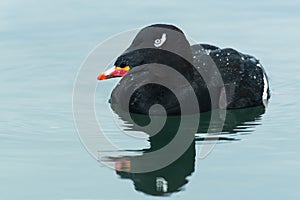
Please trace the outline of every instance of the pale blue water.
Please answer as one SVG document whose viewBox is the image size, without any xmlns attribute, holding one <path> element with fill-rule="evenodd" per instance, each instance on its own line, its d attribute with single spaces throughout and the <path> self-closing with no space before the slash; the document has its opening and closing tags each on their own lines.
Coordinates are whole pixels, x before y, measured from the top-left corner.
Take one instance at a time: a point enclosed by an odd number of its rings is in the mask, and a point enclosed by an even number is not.
<svg viewBox="0 0 300 200">
<path fill-rule="evenodd" d="M 269 75 L 272 92 L 272 97 L 267 111 L 259 121 L 260 125 L 253 127 L 251 134 L 236 134 L 239 141 L 219 143 L 208 158 L 202 160 L 196 159 L 195 170 L 188 178 L 189 182 L 183 186 L 183 190 L 162 199 L 299 199 L 300 162 L 299 87 L 300 66 L 299 56 L 300 48 L 299 44 L 300 26 L 300 1 L 243 1 L 231 0 L 222 2 L 212 1 L 192 1 L 188 3 L 181 1 L 132 1 L 127 3 L 116 1 L 29 1 L 13 0 L 0 2 L 0 95 L 0 199 L 152 199 L 153 197 L 135 190 L 132 181 L 119 178 L 114 171 L 101 165 L 88 154 L 82 145 L 74 127 L 72 111 L 72 90 L 77 71 L 87 55 L 96 45 L 110 36 L 126 30 L 141 27 L 152 23 L 163 22 L 176 24 L 194 39 L 200 42 L 207 42 L 223 47 L 233 47 L 256 56 L 260 59 Z M 119 141 L 124 142 L 123 136 Z M 126 145 L 130 145 L 131 138 Z"/>
</svg>

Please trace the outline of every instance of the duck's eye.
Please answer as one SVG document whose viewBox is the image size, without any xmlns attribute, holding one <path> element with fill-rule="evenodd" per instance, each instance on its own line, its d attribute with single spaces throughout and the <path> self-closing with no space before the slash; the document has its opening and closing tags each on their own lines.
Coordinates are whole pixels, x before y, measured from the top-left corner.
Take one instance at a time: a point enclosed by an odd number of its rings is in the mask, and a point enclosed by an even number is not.
<svg viewBox="0 0 300 200">
<path fill-rule="evenodd" d="M 119 67 L 122 68 L 124 68 L 128 65 L 124 62 L 122 62 Z"/>
</svg>

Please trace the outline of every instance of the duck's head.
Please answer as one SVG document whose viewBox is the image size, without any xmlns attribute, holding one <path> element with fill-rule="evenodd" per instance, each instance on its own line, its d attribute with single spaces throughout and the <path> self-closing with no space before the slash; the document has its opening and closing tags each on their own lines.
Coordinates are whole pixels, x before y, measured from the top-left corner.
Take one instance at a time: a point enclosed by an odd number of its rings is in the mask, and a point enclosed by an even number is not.
<svg viewBox="0 0 300 200">
<path fill-rule="evenodd" d="M 186 38 L 184 34 L 180 29 L 173 25 L 161 24 L 155 24 L 146 27 L 141 30 L 136 36 L 127 50 L 121 55 L 117 58 L 114 64 L 114 67 L 102 73 L 98 76 L 98 80 L 103 80 L 118 77 L 122 77 L 126 75 L 128 71 L 134 68 L 144 64 L 149 64 L 153 63 L 164 64 L 175 68 L 179 71 L 185 72 L 186 70 L 184 64 L 179 64 L 178 59 L 183 59 L 191 63 L 192 57 L 189 43 Z M 174 57 L 179 57 L 177 59 Z"/>
</svg>

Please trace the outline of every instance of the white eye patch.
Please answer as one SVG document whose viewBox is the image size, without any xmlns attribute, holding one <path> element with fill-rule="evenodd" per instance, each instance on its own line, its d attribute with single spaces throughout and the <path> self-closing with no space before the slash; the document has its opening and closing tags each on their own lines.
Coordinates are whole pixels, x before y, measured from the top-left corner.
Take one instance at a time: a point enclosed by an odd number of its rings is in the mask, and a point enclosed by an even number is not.
<svg viewBox="0 0 300 200">
<path fill-rule="evenodd" d="M 161 38 L 159 40 L 159 38 L 154 41 L 154 46 L 158 48 L 159 47 L 163 45 L 166 41 L 167 37 L 166 38 L 166 33 L 163 33 Z"/>
</svg>

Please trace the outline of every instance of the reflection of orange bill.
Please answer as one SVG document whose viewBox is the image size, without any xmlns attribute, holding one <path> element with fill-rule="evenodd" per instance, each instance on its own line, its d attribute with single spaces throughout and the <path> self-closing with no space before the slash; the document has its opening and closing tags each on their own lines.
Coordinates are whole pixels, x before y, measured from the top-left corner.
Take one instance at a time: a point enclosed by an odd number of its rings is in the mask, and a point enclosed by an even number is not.
<svg viewBox="0 0 300 200">
<path fill-rule="evenodd" d="M 115 170 L 118 171 L 129 172 L 131 168 L 131 163 L 129 159 L 118 159 L 120 160 L 116 160 L 115 163 Z"/>
<path fill-rule="evenodd" d="M 123 67 L 125 68 L 117 67 L 118 66 L 114 67 L 100 74 L 97 79 L 100 80 L 104 80 L 116 77 L 123 77 L 130 69 L 130 67 L 129 66 Z"/>
</svg>

